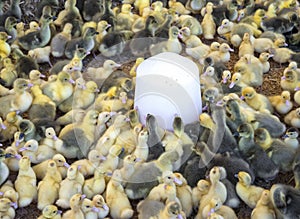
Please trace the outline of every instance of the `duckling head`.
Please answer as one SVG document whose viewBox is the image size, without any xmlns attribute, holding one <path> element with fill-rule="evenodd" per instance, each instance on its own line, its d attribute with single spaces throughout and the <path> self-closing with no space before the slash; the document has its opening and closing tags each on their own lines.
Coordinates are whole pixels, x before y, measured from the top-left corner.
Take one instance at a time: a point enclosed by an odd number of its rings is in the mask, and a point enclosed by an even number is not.
<svg viewBox="0 0 300 219">
<path fill-rule="evenodd" d="M 221 208 L 222 204 L 222 202 L 220 198 L 218 197 L 213 197 L 210 201 L 211 211 L 209 212 L 215 212 Z"/>
<path fill-rule="evenodd" d="M 254 139 L 256 143 L 260 145 L 265 149 L 267 149 L 268 143 L 266 146 L 265 144 L 269 142 L 271 138 L 269 132 L 268 133 L 267 129 L 263 128 L 259 128 L 255 130 L 254 135 Z"/>
<path fill-rule="evenodd" d="M 83 34 L 84 37 L 92 37 L 97 34 L 99 34 L 96 30 L 95 28 L 89 27 L 88 27 Z"/>
<path fill-rule="evenodd" d="M 62 166 L 69 168 L 70 166 L 66 161 L 65 157 L 63 155 L 56 153 L 58 154 L 56 154 L 52 157 L 52 161 L 53 159 L 56 163 L 57 167 L 64 167 Z"/>
<path fill-rule="evenodd" d="M 287 130 L 284 137 L 294 138 L 295 139 L 299 136 L 299 132 L 297 128 L 293 127 L 291 127 L 288 129 Z"/>
<path fill-rule="evenodd" d="M 220 46 L 219 51 L 224 53 L 228 52 L 232 52 L 235 51 L 231 48 L 230 47 L 227 43 L 222 43 Z"/>
<path fill-rule="evenodd" d="M 44 208 L 42 212 L 42 215 L 46 218 L 54 218 L 56 215 L 62 213 L 58 210 L 57 206 L 53 205 L 48 205 L 45 207 Z"/>
<path fill-rule="evenodd" d="M 18 119 L 21 118 L 18 113 L 19 112 L 13 111 L 11 112 L 9 112 L 6 116 L 6 121 L 9 123 L 13 123 L 17 122 Z"/>
<path fill-rule="evenodd" d="M 286 72 L 285 70 L 283 77 L 280 79 L 293 82 L 297 78 L 296 73 L 294 70 L 289 70 L 289 68 Z"/>
<path fill-rule="evenodd" d="M 0 211 L 3 212 L 7 212 L 11 206 L 12 203 L 10 199 L 6 198 L 1 198 L 0 201 Z"/>
<path fill-rule="evenodd" d="M 45 78 L 46 76 L 42 74 L 39 70 L 31 70 L 29 74 L 29 79 L 32 80 L 36 80 L 40 78 Z"/>
<path fill-rule="evenodd" d="M 70 205 L 71 209 L 79 209 L 81 207 L 82 203 L 86 196 L 81 194 L 76 194 L 72 196 L 70 200 Z"/>
<path fill-rule="evenodd" d="M 230 81 L 231 76 L 231 72 L 228 70 L 224 70 L 222 73 L 222 83 L 226 84 L 229 79 Z"/>
<path fill-rule="evenodd" d="M 237 178 L 238 176 L 239 183 L 240 183 L 245 186 L 250 186 L 251 182 L 251 177 L 247 172 L 241 171 L 239 172 Z"/>
<path fill-rule="evenodd" d="M 117 68 L 121 67 L 121 65 L 117 63 L 112 60 L 106 60 L 103 64 L 103 68 L 107 70 L 114 70 L 112 71 L 119 69 Z"/>
<path fill-rule="evenodd" d="M 99 160 L 103 160 L 106 158 L 104 157 L 103 157 L 99 151 L 95 150 L 91 150 L 88 154 L 88 160 L 90 160 L 92 162 L 101 161 Z"/>
<path fill-rule="evenodd" d="M 191 35 L 191 31 L 189 27 L 185 26 L 186 27 L 182 27 L 180 30 L 180 32 L 183 36 L 187 37 Z"/>
<path fill-rule="evenodd" d="M 281 38 L 279 38 L 274 41 L 274 45 L 277 47 L 286 47 L 287 46 L 287 42 L 286 44 L 285 39 Z"/>
<path fill-rule="evenodd" d="M 27 156 L 23 156 L 19 161 L 19 168 L 22 170 L 27 170 L 29 169 L 31 165 L 31 161 L 29 157 Z"/>
<path fill-rule="evenodd" d="M 58 75 L 57 80 L 61 81 L 60 82 L 65 84 L 68 83 L 74 84 L 75 83 L 73 79 L 72 80 L 71 75 L 64 71 L 61 71 Z"/>
<path fill-rule="evenodd" d="M 288 103 L 286 102 L 290 101 L 291 97 L 290 96 L 290 92 L 288 91 L 283 91 L 281 94 L 281 98 L 284 103 Z"/>
<path fill-rule="evenodd" d="M 170 38 L 175 39 L 179 37 L 182 37 L 180 33 L 180 31 L 178 27 L 176 26 L 171 26 L 169 30 L 169 34 Z"/>
<path fill-rule="evenodd" d="M 94 196 L 92 200 L 95 206 L 98 207 L 102 208 L 106 210 L 108 209 L 108 208 L 107 204 L 106 204 L 104 199 L 102 195 L 98 194 Z"/>
<path fill-rule="evenodd" d="M 252 87 L 246 87 L 242 89 L 242 95 L 247 101 L 247 99 L 250 100 L 254 98 L 257 93 L 256 92 L 254 88 Z"/>
<path fill-rule="evenodd" d="M 5 32 L 0 32 L 0 40 L 5 41 L 11 38 L 12 37 Z"/>
<path fill-rule="evenodd" d="M 71 180 L 75 179 L 79 171 L 80 166 L 74 165 L 73 164 L 68 168 L 67 173 L 67 178 Z"/>
<path fill-rule="evenodd" d="M 92 81 L 88 81 L 86 84 L 86 90 L 92 93 L 97 93 L 101 90 L 98 89 L 98 84 L 97 86 L 96 82 Z"/>
<path fill-rule="evenodd" d="M 203 75 L 212 77 L 213 76 L 215 72 L 215 68 L 212 66 L 208 66 L 203 74 Z"/>
<path fill-rule="evenodd" d="M 247 123 L 243 123 L 245 124 L 241 124 L 237 129 L 237 130 L 239 134 L 239 136 L 243 137 L 247 137 L 246 138 L 251 136 L 251 134 L 252 136 L 254 131 L 251 125 Z"/>
<path fill-rule="evenodd" d="M 28 81 L 24 79 L 20 78 L 19 78 L 15 80 L 13 84 L 13 88 L 15 92 L 22 92 L 32 87 L 34 85 L 32 84 Z"/>
<path fill-rule="evenodd" d="M 202 193 L 208 192 L 208 191 L 210 187 L 210 182 L 206 180 L 202 179 L 198 181 L 197 184 L 197 188 L 200 192 L 204 192 Z"/>
<path fill-rule="evenodd" d="M 229 84 L 229 88 L 232 88 L 241 81 L 242 75 L 239 73 L 234 73 L 232 76 L 230 86 Z"/>
<path fill-rule="evenodd" d="M 181 213 L 182 209 L 181 210 L 181 205 L 177 202 L 175 201 L 171 201 L 173 202 L 169 202 L 166 207 L 167 209 L 167 211 L 170 216 L 170 218 L 176 217 L 176 218 L 180 219 L 184 218 L 183 217 Z"/>
<path fill-rule="evenodd" d="M 262 194 L 261 195 L 260 200 L 261 204 L 266 205 L 268 205 L 269 204 L 271 200 L 270 199 L 270 191 L 268 190 L 263 190 Z"/>
<path fill-rule="evenodd" d="M 83 120 L 83 122 L 87 124 L 96 125 L 98 120 L 99 114 L 100 113 L 96 110 L 89 110 L 85 116 Z"/>
<path fill-rule="evenodd" d="M 25 150 L 34 152 L 38 150 L 38 145 L 39 145 L 37 140 L 33 139 L 29 140 L 25 143 L 23 147 L 19 149 L 20 152 L 25 151 Z"/>
<path fill-rule="evenodd" d="M 175 173 L 173 173 L 173 174 L 177 180 L 174 181 L 176 186 L 180 186 L 187 185 L 187 181 L 183 176 L 181 173 L 177 172 Z"/>
<path fill-rule="evenodd" d="M 211 103 L 215 103 L 214 102 L 219 95 L 219 89 L 215 87 L 210 87 L 206 89 L 205 89 L 203 93 L 203 98 L 206 102 L 207 101 Z"/>
<path fill-rule="evenodd" d="M 211 182 L 215 182 L 223 179 L 226 178 L 226 171 L 224 167 L 216 166 L 212 168 L 209 173 L 209 178 Z"/>
<path fill-rule="evenodd" d="M 97 25 L 97 32 L 101 33 L 102 32 L 104 31 L 112 25 L 108 24 L 108 22 L 104 20 L 102 20 L 98 22 Z"/>
<path fill-rule="evenodd" d="M 50 139 L 57 140 L 57 136 L 55 131 L 53 127 L 48 127 L 47 129 L 46 127 L 45 133 L 45 137 Z"/>
<path fill-rule="evenodd" d="M 271 54 L 267 52 L 264 52 L 260 54 L 259 59 L 263 62 L 265 62 L 269 60 L 269 58 L 270 58 L 274 55 L 271 55 Z"/>
<path fill-rule="evenodd" d="M 217 30 L 218 34 L 225 34 L 231 31 L 233 23 L 227 19 L 223 19 L 220 26 L 219 26 Z"/>
<path fill-rule="evenodd" d="M 121 8 L 121 12 L 124 13 L 130 13 L 132 8 L 131 4 L 124 3 L 126 4 L 122 4 Z"/>
</svg>

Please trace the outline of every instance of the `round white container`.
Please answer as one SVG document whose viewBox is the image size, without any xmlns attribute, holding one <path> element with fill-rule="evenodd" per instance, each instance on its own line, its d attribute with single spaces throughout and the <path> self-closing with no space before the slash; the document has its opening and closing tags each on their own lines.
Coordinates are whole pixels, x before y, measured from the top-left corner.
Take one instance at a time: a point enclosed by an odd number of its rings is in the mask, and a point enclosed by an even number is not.
<svg viewBox="0 0 300 219">
<path fill-rule="evenodd" d="M 197 121 L 202 109 L 201 94 L 199 78 L 199 71 L 197 65 L 191 60 L 175 53 L 165 52 L 149 58 L 142 62 L 137 68 L 135 93 L 134 106 L 138 108 L 141 123 L 145 125 L 145 121 L 147 114 L 152 114 L 157 118 L 158 124 L 161 127 L 168 130 L 173 130 L 172 123 L 175 115 L 179 115 L 185 124 Z"/>
</svg>

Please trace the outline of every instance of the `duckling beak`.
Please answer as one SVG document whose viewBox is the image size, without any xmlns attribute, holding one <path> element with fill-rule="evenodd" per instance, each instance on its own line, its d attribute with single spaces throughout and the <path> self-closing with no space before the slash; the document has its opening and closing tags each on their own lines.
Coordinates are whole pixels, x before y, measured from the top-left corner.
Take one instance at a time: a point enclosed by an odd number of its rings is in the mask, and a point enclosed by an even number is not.
<svg viewBox="0 0 300 219">
<path fill-rule="evenodd" d="M 67 168 L 69 168 L 71 166 L 66 162 L 65 161 L 63 165 Z"/>
<path fill-rule="evenodd" d="M 182 185 L 182 181 L 179 179 L 175 177 L 174 179 L 174 183 L 179 184 L 177 185 Z"/>
<path fill-rule="evenodd" d="M 273 57 L 275 55 L 273 54 L 269 54 L 269 58 Z"/>
<path fill-rule="evenodd" d="M 122 97 L 121 100 L 123 104 L 127 104 L 125 103 L 127 102 L 125 97 Z"/>
<path fill-rule="evenodd" d="M 229 49 L 230 52 L 234 52 L 234 49 L 230 48 Z"/>
<path fill-rule="evenodd" d="M 17 154 L 13 156 L 18 160 L 19 160 L 23 157 L 19 154 Z"/>
<path fill-rule="evenodd" d="M 282 80 L 286 80 L 286 76 L 282 76 L 281 79 Z"/>
<path fill-rule="evenodd" d="M 286 47 L 289 45 L 286 43 L 285 42 L 283 46 Z"/>
<path fill-rule="evenodd" d="M 28 150 L 26 147 L 23 147 L 19 149 L 19 152 L 24 152 L 22 151 Z"/>
<path fill-rule="evenodd" d="M 224 106 L 224 102 L 222 100 L 218 100 L 220 101 L 217 101 L 216 106 L 224 107 L 222 106 Z"/>
<path fill-rule="evenodd" d="M 232 89 L 235 85 L 234 81 L 233 83 L 232 81 L 229 86 L 230 89 Z"/>
<path fill-rule="evenodd" d="M 288 106 L 290 102 L 288 101 L 290 100 L 286 100 L 285 103 L 286 106 Z"/>
<path fill-rule="evenodd" d="M 1 124 L 1 128 L 4 129 L 8 128 L 3 124 Z"/>
<path fill-rule="evenodd" d="M 282 137 L 283 139 L 288 138 L 288 135 L 286 134 L 283 136 Z"/>
<path fill-rule="evenodd" d="M 84 194 L 81 195 L 81 200 L 85 199 L 86 197 L 86 195 Z"/>
<path fill-rule="evenodd" d="M 299 91 L 300 89 L 300 87 L 297 87 L 293 90 L 295 91 Z"/>
<path fill-rule="evenodd" d="M 101 161 L 105 161 L 107 158 L 105 156 L 101 156 L 100 159 Z"/>
<path fill-rule="evenodd" d="M 105 204 L 104 205 L 103 203 L 102 208 L 107 211 L 108 209 L 109 211 L 109 207 Z"/>
<path fill-rule="evenodd" d="M 224 25 L 221 25 L 219 28 L 222 30 L 224 27 Z"/>
<path fill-rule="evenodd" d="M 10 205 L 12 207 L 15 209 L 19 208 L 18 207 L 18 204 L 15 202 L 11 202 Z"/>
<path fill-rule="evenodd" d="M 223 78 L 222 83 L 226 84 L 227 82 L 227 78 Z"/>
<path fill-rule="evenodd" d="M 234 174 L 234 177 L 237 178 L 238 178 L 238 174 Z"/>
<path fill-rule="evenodd" d="M 28 85 L 28 89 L 29 88 L 33 87 L 35 85 L 31 83 L 28 83 L 27 87 Z"/>
<path fill-rule="evenodd" d="M 75 84 L 75 81 L 73 79 L 69 79 L 69 81 L 71 84 Z"/>
<path fill-rule="evenodd" d="M 40 74 L 40 78 L 45 78 L 46 76 L 44 74 Z"/>
<path fill-rule="evenodd" d="M 234 132 L 233 135 L 235 137 L 239 137 L 241 135 L 237 132 Z"/>
<path fill-rule="evenodd" d="M 243 100 L 246 98 L 243 96 L 241 96 L 240 99 Z"/>
<path fill-rule="evenodd" d="M 11 35 L 7 35 L 7 39 L 11 39 L 13 37 Z"/>
<path fill-rule="evenodd" d="M 96 213 L 100 212 L 100 209 L 96 208 L 98 207 L 93 206 L 92 209 L 93 212 L 98 212 Z"/>
<path fill-rule="evenodd" d="M 180 33 L 178 33 L 178 38 L 181 39 L 183 38 L 183 35 Z"/>
<path fill-rule="evenodd" d="M 183 219 L 183 216 L 180 214 L 178 214 L 177 217 L 179 219 Z"/>
<path fill-rule="evenodd" d="M 58 210 L 57 213 L 58 214 L 62 214 L 62 210 Z"/>
<path fill-rule="evenodd" d="M 58 140 L 58 137 L 55 135 L 52 137 L 54 141 Z"/>
</svg>

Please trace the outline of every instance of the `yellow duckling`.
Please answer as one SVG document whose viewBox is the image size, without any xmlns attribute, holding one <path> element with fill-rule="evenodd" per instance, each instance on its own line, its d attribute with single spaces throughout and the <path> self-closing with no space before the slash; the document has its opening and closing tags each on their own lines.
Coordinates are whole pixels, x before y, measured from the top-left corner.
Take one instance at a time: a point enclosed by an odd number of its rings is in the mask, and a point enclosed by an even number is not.
<svg viewBox="0 0 300 219">
<path fill-rule="evenodd" d="M 29 24 L 29 30 L 28 28 L 25 32 L 25 35 L 31 32 L 33 32 L 39 30 L 40 30 L 40 28 L 39 23 L 35 21 L 31 21 Z"/>
<path fill-rule="evenodd" d="M 207 45 L 204 43 L 198 38 L 199 40 L 199 42 L 197 46 L 193 47 L 189 47 L 188 44 L 189 43 L 186 43 L 187 47 L 185 50 L 186 53 L 193 58 L 197 60 L 201 59 L 207 56 L 211 50 L 211 48 Z"/>
<path fill-rule="evenodd" d="M 293 105 L 291 101 L 290 92 L 288 91 L 284 91 L 280 94 L 282 95 L 273 96 L 269 96 L 268 98 L 270 101 L 272 105 L 278 113 L 285 115 L 286 114 L 292 109 Z"/>
<path fill-rule="evenodd" d="M 40 48 L 36 48 L 28 51 L 28 56 L 36 60 L 37 63 L 48 63 L 51 68 L 52 66 L 52 64 L 50 60 L 51 46 L 47 46 Z"/>
<path fill-rule="evenodd" d="M 84 198 L 84 199 L 81 205 L 81 209 L 85 217 L 85 219 L 97 219 L 98 217 L 98 215 L 99 209 L 95 207 L 93 201 L 87 198 Z"/>
<path fill-rule="evenodd" d="M 77 193 L 73 195 L 67 200 L 70 201 L 70 207 L 71 209 L 67 211 L 63 214 L 62 219 L 71 219 L 69 218 L 76 219 L 85 219 L 84 213 L 83 213 L 81 209 L 82 203 L 85 198 L 85 195 L 79 194 L 81 193 Z"/>
<path fill-rule="evenodd" d="M 250 175 L 246 172 L 242 171 L 240 171 L 237 175 L 239 181 L 238 182 L 236 185 L 236 191 L 239 197 L 251 208 L 255 208 L 256 204 L 260 198 L 264 190 L 263 188 L 253 185 L 251 185 L 251 179 Z"/>
<path fill-rule="evenodd" d="M 215 22 L 212 14 L 213 10 L 213 3 L 209 2 L 206 5 L 205 10 L 205 14 L 201 23 L 201 24 L 203 31 L 203 35 L 205 39 L 213 39 L 216 33 L 216 24 Z"/>
<path fill-rule="evenodd" d="M 283 72 L 283 76 L 281 78 L 280 84 L 282 89 L 285 90 L 292 92 L 294 92 L 297 86 L 298 82 L 298 75 L 296 71 L 294 70 L 288 70 L 288 69 Z"/>
<path fill-rule="evenodd" d="M 84 183 L 84 177 L 79 171 L 80 167 L 79 167 L 75 165 L 71 165 L 68 169 L 67 174 L 67 178 L 65 178 L 62 182 L 61 180 L 59 191 L 59 198 L 56 202 L 56 206 L 57 205 L 62 208 L 68 208 L 72 207 L 72 203 L 70 199 L 72 200 L 72 196 L 77 194 L 78 193 L 82 193 L 82 187 Z"/>
<path fill-rule="evenodd" d="M 60 187 L 60 183 L 62 180 L 62 178 L 55 161 L 53 160 L 49 160 L 47 166 L 45 177 L 38 184 L 37 190 L 38 194 L 38 202 L 37 206 L 39 210 L 43 210 L 47 205 L 55 204 L 54 203 L 58 197 L 59 187 Z"/>
<path fill-rule="evenodd" d="M 239 47 L 239 54 L 238 52 L 239 58 L 240 58 L 246 54 L 254 55 L 254 49 L 253 45 L 251 41 L 251 37 L 249 33 L 244 33 L 243 39 Z"/>
<path fill-rule="evenodd" d="M 182 33 L 182 37 L 181 39 L 185 44 L 187 48 L 193 48 L 198 46 L 202 44 L 202 42 L 199 37 L 191 33 L 191 31 L 189 27 L 185 26 L 180 29 L 181 35 Z"/>
<path fill-rule="evenodd" d="M 97 194 L 97 195 L 94 196 L 92 200 L 94 205 L 98 210 L 98 218 L 104 218 L 108 215 L 109 211 L 109 208 L 104 199 L 102 195 Z"/>
<path fill-rule="evenodd" d="M 11 180 L 7 180 L 1 187 L 0 191 L 2 198 L 8 198 L 11 202 L 11 207 L 13 207 L 15 209 L 19 208 L 18 207 L 18 203 L 19 195 L 16 190 L 15 191 L 14 185 Z"/>
<path fill-rule="evenodd" d="M 266 52 L 262 52 L 259 56 L 259 59 L 262 65 L 263 69 L 263 73 L 265 73 L 269 72 L 270 68 L 270 64 L 268 60 L 274 55 L 269 54 L 271 53 Z"/>
<path fill-rule="evenodd" d="M 144 60 L 144 58 L 142 57 L 140 57 L 136 59 L 135 63 L 130 70 L 129 74 L 131 75 L 129 76 L 136 77 L 136 72 L 137 68 Z"/>
<path fill-rule="evenodd" d="M 98 194 L 102 194 L 104 191 L 106 187 L 106 185 L 105 178 L 106 174 L 101 166 L 96 168 L 95 167 L 94 175 L 92 178 L 86 179 L 83 185 L 83 192 L 86 196 L 87 198 L 91 198 Z"/>
<path fill-rule="evenodd" d="M 131 4 L 122 4 L 121 8 L 121 12 L 116 15 L 116 24 L 115 29 L 118 30 L 131 30 L 131 28 L 135 19 L 135 17 L 131 11 L 132 7 Z"/>
<path fill-rule="evenodd" d="M 93 175 L 96 170 L 100 165 L 101 161 L 105 160 L 106 158 L 101 155 L 101 153 L 96 150 L 91 150 L 88 154 L 88 159 L 83 159 L 73 162 L 74 165 L 80 166 L 79 171 L 80 172 L 82 173 L 84 177 Z"/>
<path fill-rule="evenodd" d="M 300 108 L 296 108 L 296 109 L 289 112 L 284 118 L 285 125 L 286 124 L 287 124 L 297 128 L 300 128 Z"/>
<path fill-rule="evenodd" d="M 193 208 L 196 209 L 199 207 L 200 201 L 204 195 L 206 195 L 208 193 L 210 185 L 210 182 L 207 180 L 202 179 L 197 182 L 197 186 L 192 189 L 192 194 Z"/>
<path fill-rule="evenodd" d="M 159 42 L 161 43 L 151 45 L 150 48 L 150 52 L 152 56 L 158 54 L 162 52 L 171 52 L 175 53 L 180 54 L 182 50 L 182 46 L 178 38 L 179 37 L 181 37 L 180 31 L 178 27 L 177 26 L 173 26 L 169 28 L 169 37 L 167 41 Z"/>
<path fill-rule="evenodd" d="M 15 218 L 16 213 L 15 212 L 14 208 L 12 207 L 12 203 L 10 199 L 6 198 L 1 198 L 0 201 L 0 216 L 3 218 L 11 219 Z"/>
<path fill-rule="evenodd" d="M 169 0 L 168 3 L 169 8 L 173 9 L 175 12 L 181 15 L 187 15 L 191 13 L 191 11 L 187 10 L 184 5 L 180 2 L 178 2 L 175 0 Z"/>
<path fill-rule="evenodd" d="M 4 83 L 5 87 L 9 87 L 13 85 L 13 83 L 18 76 L 17 71 L 16 73 L 15 65 L 9 57 L 2 59 L 3 67 L 0 73 L 0 77 L 1 79 Z"/>
<path fill-rule="evenodd" d="M 120 171 L 119 170 L 115 170 L 110 180 L 107 185 L 106 190 L 106 197 L 107 205 L 109 206 L 110 210 L 110 214 L 112 218 L 117 218 L 128 219 L 132 217 L 134 213 L 133 209 L 121 183 L 122 180 Z"/>
<path fill-rule="evenodd" d="M 119 145 L 113 145 L 110 149 L 105 161 L 102 163 L 101 167 L 107 172 L 112 172 L 117 169 L 118 166 L 120 161 L 118 156 L 124 151 L 124 148 Z"/>
<path fill-rule="evenodd" d="M 34 140 L 36 139 L 31 139 L 26 142 L 23 147 L 19 149 L 19 152 L 22 152 L 22 156 L 28 156 L 30 159 L 32 163 L 36 164 L 41 162 L 52 158 L 56 153 L 55 149 L 46 145 L 39 145 L 38 141 Z"/>
<path fill-rule="evenodd" d="M 209 53 L 207 57 L 211 57 L 213 59 L 214 63 L 219 62 L 227 63 L 230 59 L 230 52 L 231 52 L 235 51 L 226 43 L 222 43 L 218 51 L 213 51 Z"/>
<path fill-rule="evenodd" d="M 38 219 L 61 219 L 61 213 L 63 213 L 59 210 L 58 210 L 57 206 L 53 205 L 49 205 L 45 207 L 42 211 L 42 215 L 37 218 Z"/>
<path fill-rule="evenodd" d="M 237 86 L 243 88 L 250 86 L 244 82 L 243 77 L 240 73 L 234 73 L 231 78 L 231 83 L 229 84 L 229 88 L 234 88 L 232 87 Z"/>
<path fill-rule="evenodd" d="M 32 168 L 31 167 L 31 162 L 29 158 L 30 157 L 24 156 L 20 159 L 19 164 L 19 170 L 17 178 L 15 182 L 14 183 L 15 188 L 19 195 L 19 197 L 18 206 L 22 208 L 28 206 L 34 200 L 37 198 L 37 188 L 36 184 L 37 184 L 36 176 Z"/>
<path fill-rule="evenodd" d="M 275 219 L 276 217 L 275 212 L 272 205 L 270 197 L 270 191 L 268 190 L 264 190 L 261 195 L 261 196 L 251 214 L 251 219 Z"/>
<path fill-rule="evenodd" d="M 65 157 L 62 155 L 57 153 L 51 158 L 56 164 L 58 171 L 63 179 L 67 176 L 67 171 L 70 166 L 66 161 Z M 48 163 L 50 160 L 51 159 L 44 161 L 32 167 L 36 175 L 37 179 L 41 180 L 42 179 L 45 177 L 48 164 Z"/>
<path fill-rule="evenodd" d="M 102 20 L 98 22 L 97 25 L 96 29 L 98 33 L 95 37 L 95 49 L 99 48 L 100 43 L 101 43 L 103 38 L 107 33 L 108 28 L 111 27 L 111 24 L 108 24 L 108 22 L 104 20 Z"/>
<path fill-rule="evenodd" d="M 58 105 L 72 95 L 73 91 L 73 85 L 72 85 L 74 82 L 69 74 L 63 71 L 58 74 L 58 77 L 56 81 L 50 82 L 42 86 L 43 93 L 49 97 L 54 101 L 56 105 Z"/>
<path fill-rule="evenodd" d="M 265 96 L 261 94 L 257 93 L 253 87 L 246 87 L 242 89 L 242 98 L 244 98 L 247 104 L 255 110 L 261 111 L 262 112 L 266 112 L 273 113 L 273 109 L 274 110 L 268 98 Z"/>
<path fill-rule="evenodd" d="M 135 0 L 134 2 L 134 6 L 137 11 L 138 11 L 140 16 L 142 15 L 145 8 L 150 8 L 150 0 Z"/>
<path fill-rule="evenodd" d="M 0 32 L 0 56 L 2 59 L 7 57 L 9 56 L 11 52 L 11 48 L 10 46 L 6 41 L 12 37 L 10 36 L 5 32 Z"/>
<path fill-rule="evenodd" d="M 210 214 L 214 212 L 221 216 L 225 219 L 237 219 L 237 217 L 233 209 L 225 205 L 223 205 L 220 199 L 215 197 L 213 198 L 212 198 L 208 205 L 205 206 L 202 212 L 202 219 L 209 218 Z"/>
<path fill-rule="evenodd" d="M 273 54 L 273 55 L 272 59 L 276 62 L 280 64 L 287 63 L 290 59 L 292 54 L 294 54 L 294 50 L 293 52 L 292 50 L 288 48 L 284 48 L 280 47 L 281 48 L 273 48 L 269 49 L 269 53 Z"/>
<path fill-rule="evenodd" d="M 10 146 L 5 149 L 5 153 L 11 154 L 12 156 L 5 159 L 3 162 L 6 164 L 10 171 L 15 171 L 16 173 L 19 169 L 19 161 L 21 158 L 22 157 L 15 148 Z"/>
</svg>

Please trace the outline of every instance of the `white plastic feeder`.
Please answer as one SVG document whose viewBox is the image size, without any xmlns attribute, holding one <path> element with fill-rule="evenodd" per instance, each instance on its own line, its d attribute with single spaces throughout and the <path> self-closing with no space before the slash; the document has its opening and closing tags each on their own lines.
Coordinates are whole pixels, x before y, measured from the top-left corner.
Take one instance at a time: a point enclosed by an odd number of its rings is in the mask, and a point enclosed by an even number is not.
<svg viewBox="0 0 300 219">
<path fill-rule="evenodd" d="M 173 130 L 172 124 L 174 117 L 176 114 L 180 116 L 185 124 L 197 121 L 202 109 L 201 94 L 199 78 L 199 71 L 197 65 L 191 60 L 175 53 L 165 52 L 149 58 L 142 62 L 137 68 L 135 93 L 134 106 L 138 108 L 141 123 L 145 125 L 146 121 L 145 121 L 147 114 L 151 114 L 156 117 L 159 126 L 168 130 Z"/>
</svg>

